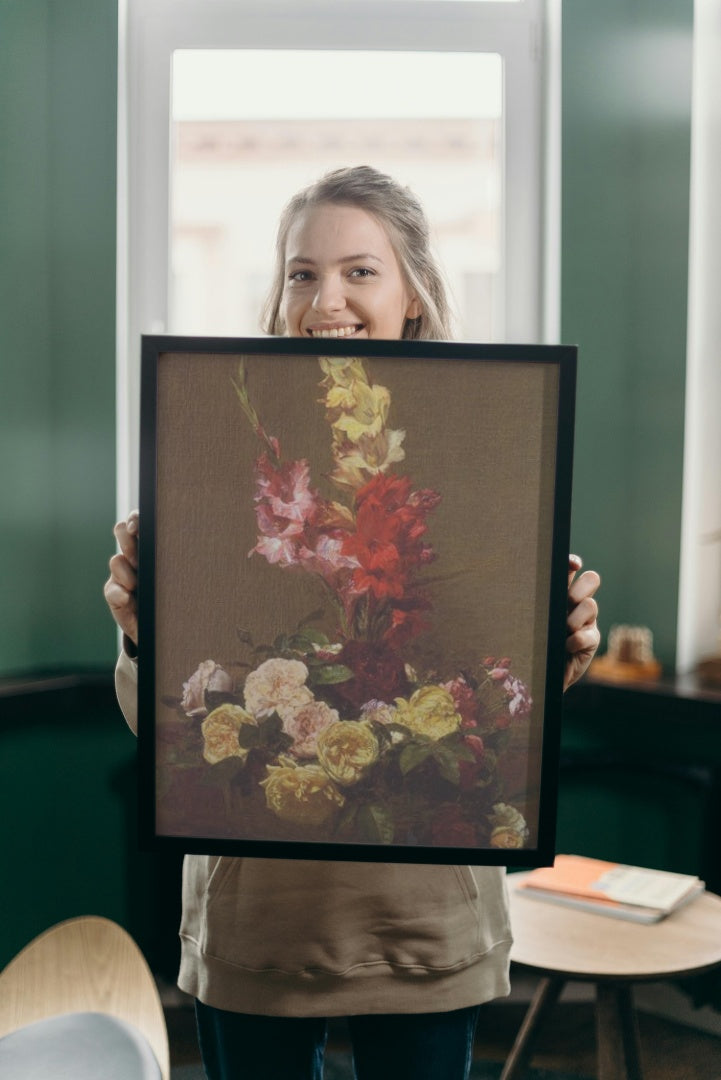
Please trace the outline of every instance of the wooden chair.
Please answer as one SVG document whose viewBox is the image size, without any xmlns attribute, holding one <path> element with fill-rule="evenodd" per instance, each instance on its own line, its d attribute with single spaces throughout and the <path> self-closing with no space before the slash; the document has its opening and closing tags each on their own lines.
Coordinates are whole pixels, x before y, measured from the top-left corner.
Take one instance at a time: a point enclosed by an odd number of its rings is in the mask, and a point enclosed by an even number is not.
<svg viewBox="0 0 721 1080">
<path fill-rule="evenodd" d="M 83 1035 L 93 1027 L 96 1047 L 106 1029 L 119 1047 L 127 1037 L 130 1060 L 156 1062 L 155 1076 L 168 1080 L 170 1073 L 168 1040 L 164 1014 L 153 976 L 133 939 L 117 924 L 103 917 L 83 916 L 57 924 L 34 939 L 0 972 L 0 1074 L 4 1052 L 13 1055 L 13 1075 L 21 1076 L 17 1057 L 22 1034 L 34 1025 L 27 1039 L 22 1041 L 22 1054 L 32 1055 L 32 1046 L 40 1047 L 46 1031 L 57 1033 L 64 1024 L 64 1042 L 54 1042 L 66 1059 L 69 1046 L 89 1055 L 93 1040 Z M 153 1064 L 144 1069 L 130 1063 L 121 1075 L 117 1052 L 113 1052 L 115 1075 L 144 1078 L 153 1075 Z M 58 1076 L 111 1075 L 106 1063 L 101 1073 L 83 1072 L 84 1064 L 80 1059 L 75 1070 L 65 1061 L 66 1072 L 58 1070 Z M 44 1074 L 52 1080 L 56 1072 Z"/>
</svg>

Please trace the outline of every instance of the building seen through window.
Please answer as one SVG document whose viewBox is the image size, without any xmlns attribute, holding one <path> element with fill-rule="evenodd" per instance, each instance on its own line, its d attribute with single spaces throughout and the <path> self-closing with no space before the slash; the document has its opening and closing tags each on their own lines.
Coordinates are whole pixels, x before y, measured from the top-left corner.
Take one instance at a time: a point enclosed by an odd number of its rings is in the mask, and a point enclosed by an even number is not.
<svg viewBox="0 0 721 1080">
<path fill-rule="evenodd" d="M 502 334 L 503 180 L 502 62 L 497 55 L 394 54 L 391 65 L 383 54 L 342 54 L 321 54 L 265 53 L 262 66 L 281 82 L 281 92 L 260 107 L 233 90 L 233 72 L 246 69 L 250 53 L 223 53 L 219 71 L 217 54 L 212 68 L 219 97 L 213 99 L 202 79 L 202 54 L 181 54 L 174 63 L 169 304 L 171 332 L 232 335 L 259 334 L 259 316 L 272 274 L 275 232 L 280 212 L 292 194 L 327 171 L 343 166 L 369 164 L 408 184 L 421 199 L 431 223 L 435 250 L 446 274 L 455 309 L 459 339 L 498 340 Z M 447 82 L 449 59 L 461 75 L 426 115 L 423 102 L 439 77 Z M 425 94 L 413 94 L 409 110 L 408 85 L 419 69 L 424 75 Z M 369 80 L 376 84 L 372 94 L 365 91 Z M 326 93 L 314 91 L 325 82 Z M 478 91 L 469 101 L 469 87 Z"/>
</svg>

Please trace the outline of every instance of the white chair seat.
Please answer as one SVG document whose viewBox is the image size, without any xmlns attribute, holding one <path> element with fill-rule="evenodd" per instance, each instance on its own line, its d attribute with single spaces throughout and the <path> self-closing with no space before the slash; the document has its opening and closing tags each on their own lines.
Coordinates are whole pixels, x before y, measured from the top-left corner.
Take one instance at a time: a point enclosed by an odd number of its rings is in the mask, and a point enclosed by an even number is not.
<svg viewBox="0 0 721 1080">
<path fill-rule="evenodd" d="M 16 1080 L 161 1080 L 161 1070 L 147 1040 L 136 1028 L 118 1018 L 98 1013 L 85 1012 L 68 1014 L 34 1022 L 0 1039 L 0 1077 Z"/>
</svg>

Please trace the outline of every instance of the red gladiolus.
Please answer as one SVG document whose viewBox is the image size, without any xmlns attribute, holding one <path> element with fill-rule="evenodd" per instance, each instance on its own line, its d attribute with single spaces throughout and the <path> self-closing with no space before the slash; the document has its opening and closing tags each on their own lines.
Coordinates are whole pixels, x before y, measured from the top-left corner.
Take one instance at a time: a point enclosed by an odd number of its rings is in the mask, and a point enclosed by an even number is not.
<svg viewBox="0 0 721 1080">
<path fill-rule="evenodd" d="M 344 539 L 343 553 L 357 558 L 359 565 L 353 576 L 353 586 L 360 593 L 370 593 L 377 599 L 401 599 L 409 586 L 413 572 L 417 567 L 431 561 L 434 556 L 432 548 L 421 540 L 427 529 L 426 518 L 429 512 L 436 507 L 441 497 L 435 492 L 428 490 L 412 492 L 410 478 L 378 474 L 356 493 L 356 530 Z"/>
</svg>

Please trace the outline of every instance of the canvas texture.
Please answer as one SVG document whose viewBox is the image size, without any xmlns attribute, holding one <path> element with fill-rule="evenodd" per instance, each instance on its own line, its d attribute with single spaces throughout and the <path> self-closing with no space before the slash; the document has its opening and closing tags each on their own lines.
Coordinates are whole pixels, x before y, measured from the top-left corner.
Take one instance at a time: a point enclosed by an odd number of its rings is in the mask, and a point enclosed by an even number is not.
<svg viewBox="0 0 721 1080">
<path fill-rule="evenodd" d="M 387 473 L 409 478 L 411 490 L 437 492 L 437 504 L 424 518 L 423 542 L 435 555 L 417 574 L 425 627 L 394 650 L 421 682 L 448 685 L 464 673 L 477 681 L 504 662 L 535 704 L 528 718 L 505 735 L 506 777 L 526 825 L 526 842 L 533 847 L 537 833 L 552 536 L 559 372 L 553 364 L 473 362 L 453 359 L 370 358 L 362 362 L 369 384 L 388 390 L 387 429 L 404 432 L 401 457 Z M 163 355 L 158 364 L 156 547 L 155 583 L 158 792 L 157 828 L 164 835 L 303 839 L 308 834 L 291 823 L 255 815 L 241 795 L 250 782 L 244 750 L 212 764 L 203 758 L 201 723 L 224 698 L 211 693 L 193 718 L 179 705 L 193 673 L 210 660 L 232 679 L 239 707 L 244 707 L 241 689 L 249 671 L 273 654 L 274 642 L 302 626 L 318 630 L 336 649 L 342 636 L 326 582 L 297 566 L 273 562 L 259 552 L 257 459 L 265 450 L 236 393 L 240 356 Z M 324 500 L 353 506 L 354 493 L 331 482 L 334 460 L 326 387 L 317 356 L 244 356 L 244 388 L 267 434 L 279 440 L 282 462 L 307 462 L 311 488 Z M 316 839 L 330 838 L 330 819 L 311 823 Z M 381 814 L 368 841 L 390 835 Z M 289 767 L 307 765 L 309 758 L 293 758 L 297 742 L 284 757 Z M 488 763 L 491 734 L 478 731 Z M 347 784 L 338 788 L 346 808 L 352 795 Z M 490 661 L 479 677 L 480 658 Z M 474 735 L 472 723 L 458 729 Z"/>
</svg>

